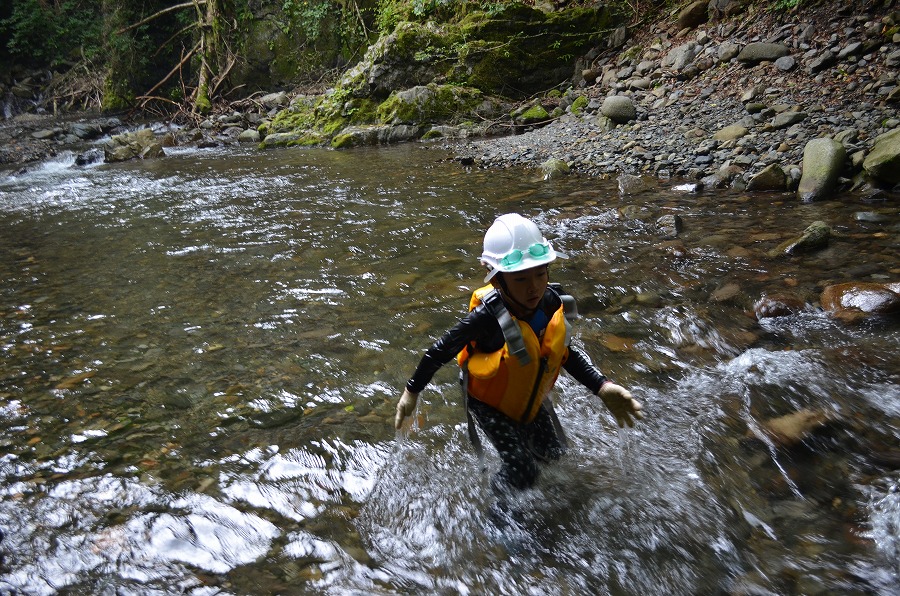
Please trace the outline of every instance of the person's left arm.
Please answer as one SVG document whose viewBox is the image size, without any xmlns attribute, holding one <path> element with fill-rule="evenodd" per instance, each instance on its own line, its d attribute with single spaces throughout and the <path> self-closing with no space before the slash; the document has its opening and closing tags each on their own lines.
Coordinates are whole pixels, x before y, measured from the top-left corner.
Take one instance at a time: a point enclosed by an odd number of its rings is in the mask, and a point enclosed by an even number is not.
<svg viewBox="0 0 900 596">
<path fill-rule="evenodd" d="M 636 419 L 643 419 L 642 406 L 638 401 L 634 399 L 630 391 L 606 378 L 590 361 L 583 351 L 571 346 L 568 349 L 568 356 L 563 367 L 575 379 L 601 398 L 603 402 L 615 418 L 620 427 L 628 426 L 633 427 Z"/>
</svg>

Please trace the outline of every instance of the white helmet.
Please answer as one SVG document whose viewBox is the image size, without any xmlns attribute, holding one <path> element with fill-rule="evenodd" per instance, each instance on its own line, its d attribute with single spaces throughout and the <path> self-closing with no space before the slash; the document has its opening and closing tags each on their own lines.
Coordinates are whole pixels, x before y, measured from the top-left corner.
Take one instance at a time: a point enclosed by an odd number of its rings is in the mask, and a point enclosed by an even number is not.
<svg viewBox="0 0 900 596">
<path fill-rule="evenodd" d="M 558 257 L 567 258 L 564 254 L 556 252 L 543 236 L 535 223 L 515 213 L 511 213 L 499 216 L 487 231 L 484 238 L 484 251 L 479 260 L 492 269 L 483 281 L 487 282 L 499 272 L 515 272 L 550 263 Z"/>
</svg>

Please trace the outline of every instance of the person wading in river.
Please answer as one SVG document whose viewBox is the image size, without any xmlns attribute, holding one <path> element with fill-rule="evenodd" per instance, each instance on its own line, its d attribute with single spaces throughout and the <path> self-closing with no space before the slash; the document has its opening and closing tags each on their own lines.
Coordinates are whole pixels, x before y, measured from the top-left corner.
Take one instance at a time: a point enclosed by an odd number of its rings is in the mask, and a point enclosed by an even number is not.
<svg viewBox="0 0 900 596">
<path fill-rule="evenodd" d="M 455 357 L 461 367 L 470 438 L 481 456 L 481 445 L 473 424 L 473 417 L 500 455 L 502 466 L 491 480 L 492 488 L 501 495 L 512 489 L 524 489 L 534 485 L 539 473 L 538 462 L 557 460 L 566 452 L 566 441 L 549 399 L 545 399 L 554 386 L 561 367 L 600 398 L 622 428 L 643 417 L 642 407 L 627 389 L 608 380 L 579 349 L 569 345 L 570 328 L 565 311 L 574 309 L 574 300 L 557 285 L 549 283 L 549 262 L 566 256 L 555 251 L 533 222 L 516 213 L 499 216 L 485 234 L 481 262 L 489 271 L 484 281 L 491 283 L 473 292 L 469 313 L 426 351 L 396 406 L 395 427 L 399 430 L 415 408 L 418 396 L 439 368 Z"/>
</svg>

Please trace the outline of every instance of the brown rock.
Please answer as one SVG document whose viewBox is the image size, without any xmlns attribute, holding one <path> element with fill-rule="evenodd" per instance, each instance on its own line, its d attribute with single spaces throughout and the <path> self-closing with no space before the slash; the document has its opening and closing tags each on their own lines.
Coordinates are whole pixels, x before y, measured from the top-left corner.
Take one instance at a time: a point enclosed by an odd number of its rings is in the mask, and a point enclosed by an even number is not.
<svg viewBox="0 0 900 596">
<path fill-rule="evenodd" d="M 890 288 L 898 284 L 882 284 L 866 282 L 850 282 L 826 287 L 821 294 L 820 301 L 823 309 L 827 311 L 834 317 L 850 322 L 873 316 L 894 315 L 900 314 L 900 294 Z"/>
<path fill-rule="evenodd" d="M 764 295 L 754 304 L 754 312 L 758 320 L 768 318 L 792 315 L 802 311 L 805 307 L 804 301 L 795 295 L 782 293 L 780 294 Z"/>
<path fill-rule="evenodd" d="M 762 429 L 768 438 L 778 445 L 784 447 L 791 447 L 801 442 L 817 430 L 825 426 L 832 419 L 829 413 L 819 410 L 802 409 L 796 412 L 777 418 L 768 420 L 762 424 Z"/>
</svg>

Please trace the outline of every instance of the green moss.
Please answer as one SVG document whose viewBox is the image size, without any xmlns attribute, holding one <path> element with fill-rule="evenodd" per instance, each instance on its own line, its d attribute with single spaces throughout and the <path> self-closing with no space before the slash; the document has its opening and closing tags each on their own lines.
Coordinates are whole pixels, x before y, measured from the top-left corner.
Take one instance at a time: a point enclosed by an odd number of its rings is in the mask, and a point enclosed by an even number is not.
<svg viewBox="0 0 900 596">
<path fill-rule="evenodd" d="M 125 89 L 124 85 L 118 84 L 108 77 L 104 82 L 104 90 L 101 109 L 104 111 L 113 112 L 121 111 L 131 107 L 134 101 L 134 95 Z"/>
<path fill-rule="evenodd" d="M 541 121 L 549 119 L 549 115 L 545 108 L 539 104 L 535 104 L 519 116 L 519 120 L 524 123 L 528 123 Z"/>
<path fill-rule="evenodd" d="M 586 96 L 581 95 L 577 97 L 571 105 L 571 112 L 574 114 L 580 114 L 583 109 L 588 105 L 589 101 Z"/>
<path fill-rule="evenodd" d="M 447 85 L 432 84 L 394 93 L 377 107 L 376 114 L 377 120 L 383 124 L 398 123 L 419 124 L 437 122 L 451 121 L 459 115 L 468 115 L 482 100 L 483 94 L 476 89 Z"/>
<path fill-rule="evenodd" d="M 430 140 L 440 138 L 444 136 L 439 130 L 431 129 L 425 133 L 422 137 L 423 140 Z"/>
<path fill-rule="evenodd" d="M 300 136 L 295 140 L 288 143 L 287 146 L 316 146 L 326 144 L 329 140 L 327 136 L 322 135 L 315 132 L 308 132 L 308 133 Z"/>
<path fill-rule="evenodd" d="M 349 148 L 355 146 L 356 142 L 356 136 L 352 134 L 339 134 L 332 139 L 331 144 L 332 148 L 338 149 Z"/>
</svg>

